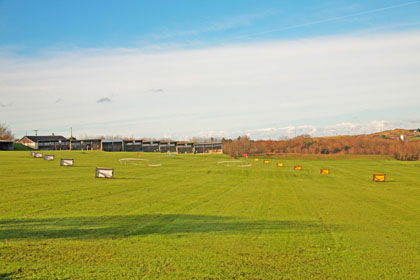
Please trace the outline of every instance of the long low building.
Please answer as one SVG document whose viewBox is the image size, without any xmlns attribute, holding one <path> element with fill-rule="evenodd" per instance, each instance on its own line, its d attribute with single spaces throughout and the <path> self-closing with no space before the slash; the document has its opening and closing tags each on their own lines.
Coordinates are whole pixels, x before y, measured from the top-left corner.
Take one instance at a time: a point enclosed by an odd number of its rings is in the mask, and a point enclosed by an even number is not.
<svg viewBox="0 0 420 280">
<path fill-rule="evenodd" d="M 145 152 L 160 152 L 160 141 L 147 141 L 143 140 L 142 145 L 142 151 Z"/>
<path fill-rule="evenodd" d="M 160 141 L 159 145 L 159 149 L 161 153 L 176 153 L 177 151 L 177 142 L 173 141 Z"/>
<path fill-rule="evenodd" d="M 177 154 L 178 153 L 194 153 L 194 143 L 190 142 L 180 141 L 182 142 L 177 142 L 176 147 Z"/>
<path fill-rule="evenodd" d="M 25 136 L 18 141 L 20 143 L 33 149 L 38 150 L 68 150 L 69 148 L 69 140 L 62 136 L 50 135 L 52 136 Z"/>
<path fill-rule="evenodd" d="M 142 140 L 138 140 L 132 139 L 134 140 L 123 140 L 124 144 L 125 151 L 130 152 L 141 152 L 142 150 Z"/>
<path fill-rule="evenodd" d="M 222 147 L 222 143 L 199 143 L 194 145 L 194 149 L 195 153 L 221 153 L 223 152 Z"/>
<path fill-rule="evenodd" d="M 104 139 L 106 140 L 102 140 L 102 150 L 105 151 L 113 152 L 120 151 L 124 151 L 124 142 L 123 140 L 111 139 L 108 140 Z"/>
<path fill-rule="evenodd" d="M 102 148 L 102 139 L 85 139 L 83 140 L 71 140 L 69 144 L 70 145 L 69 149 L 72 150 L 101 150 Z"/>
<path fill-rule="evenodd" d="M 102 150 L 102 139 L 93 139 L 77 140 L 73 139 L 69 140 L 62 136 L 50 135 L 52 136 L 25 136 L 18 141 L 20 143 L 33 149 L 38 150 Z"/>
<path fill-rule="evenodd" d="M 3 151 L 10 151 L 14 150 L 14 142 L 11 140 L 0 140 L 0 150 Z"/>
<path fill-rule="evenodd" d="M 67 139 L 62 136 L 53 135 L 49 136 L 23 136 L 18 142 L 31 148 L 37 150 L 99 150 L 113 152 L 121 151 L 132 152 L 150 152 L 173 153 L 222 153 L 222 143 L 198 143 L 179 141 L 181 142 L 164 140 L 160 141 L 153 140 L 133 139 L 86 139 L 78 140 L 73 138 L 71 139 Z M 8 144 L 2 144 L 5 150 Z M 13 149 L 13 141 L 11 146 Z"/>
</svg>

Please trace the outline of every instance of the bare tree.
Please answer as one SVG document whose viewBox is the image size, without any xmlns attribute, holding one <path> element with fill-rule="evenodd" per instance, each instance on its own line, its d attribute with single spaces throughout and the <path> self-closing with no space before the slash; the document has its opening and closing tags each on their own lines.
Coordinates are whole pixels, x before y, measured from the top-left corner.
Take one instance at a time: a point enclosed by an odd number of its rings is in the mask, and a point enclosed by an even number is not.
<svg viewBox="0 0 420 280">
<path fill-rule="evenodd" d="M 225 140 L 223 143 L 223 149 L 224 153 L 229 154 L 232 156 L 238 157 L 244 154 L 246 154 L 250 152 L 252 148 L 252 142 L 248 136 L 241 136 L 236 139 L 232 140 Z"/>
<path fill-rule="evenodd" d="M 211 143 L 222 142 L 222 138 L 218 137 L 194 137 L 190 139 L 191 142 L 196 143 Z"/>
<path fill-rule="evenodd" d="M 126 138 L 120 135 L 94 135 L 96 136 L 85 134 L 83 134 L 79 136 L 79 140 L 96 139 L 106 139 L 113 140 L 124 139 Z"/>
<path fill-rule="evenodd" d="M 5 124 L 0 124 L 0 140 L 13 140 L 14 136 L 12 133 L 12 132 L 9 127 Z"/>
</svg>

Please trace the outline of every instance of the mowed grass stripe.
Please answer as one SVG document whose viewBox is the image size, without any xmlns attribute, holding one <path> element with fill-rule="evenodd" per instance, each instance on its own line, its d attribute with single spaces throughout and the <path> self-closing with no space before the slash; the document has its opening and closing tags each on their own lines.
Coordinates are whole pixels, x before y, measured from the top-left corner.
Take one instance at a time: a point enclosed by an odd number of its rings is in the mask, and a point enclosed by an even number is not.
<svg viewBox="0 0 420 280">
<path fill-rule="evenodd" d="M 342 194 L 353 196 L 356 201 L 359 197 L 362 203 L 371 203 L 373 200 L 379 204 L 384 204 L 384 207 L 392 207 L 397 208 L 394 210 L 402 211 L 408 214 L 413 214 L 418 201 L 413 197 L 407 194 L 407 178 L 412 178 L 410 174 L 404 176 L 401 172 L 405 171 L 400 170 L 401 175 L 395 175 L 400 177 L 404 177 L 404 181 L 394 181 L 382 183 L 376 183 L 366 179 L 373 177 L 365 171 L 363 166 L 361 167 L 357 166 L 352 169 L 350 168 L 337 168 L 337 171 L 341 172 L 347 179 L 349 183 L 345 184 L 343 181 L 341 185 L 352 187 L 347 191 Z M 361 175 L 350 178 L 354 172 Z M 403 199 L 405 203 L 400 203 Z M 378 206 L 374 202 L 372 205 Z M 359 194 L 363 192 L 362 196 Z"/>
<path fill-rule="evenodd" d="M 350 198 L 348 202 L 342 201 L 342 205 L 354 211 L 349 211 L 345 208 L 340 210 L 343 214 L 355 214 L 354 218 L 349 215 L 348 221 L 357 221 L 358 229 L 365 233 L 363 240 L 369 239 L 369 244 L 363 245 L 374 247 L 375 245 L 383 246 L 389 243 L 389 255 L 396 255 L 395 258 L 390 258 L 384 261 L 389 265 L 387 267 L 392 269 L 395 265 L 395 261 L 403 256 L 393 253 L 400 251 L 393 246 L 395 243 L 394 237 L 397 237 L 399 246 L 406 246 L 411 247 L 414 243 L 416 238 L 412 239 L 409 235 L 402 239 L 396 231 L 406 230 L 411 233 L 415 228 L 405 228 L 402 224 L 408 217 L 412 217 L 414 212 L 407 209 L 385 191 L 382 189 L 388 184 L 368 183 L 363 181 L 359 178 L 354 179 L 349 181 L 353 183 L 342 183 L 343 189 L 342 196 Z M 394 184 L 395 192 L 401 192 L 400 188 L 404 188 L 404 184 Z M 368 233 L 373 231 L 379 233 L 374 236 Z M 357 168 L 356 172 L 362 173 L 361 168 Z M 353 201 L 354 206 L 352 208 L 349 202 Z M 360 241 L 355 243 L 360 245 Z M 404 199 L 407 200 L 407 194 Z M 384 221 L 386 224 L 384 227 Z"/>
<path fill-rule="evenodd" d="M 36 193 L 43 195 L 45 199 L 41 205 L 48 205 L 44 209 L 49 209 L 53 206 L 58 206 L 51 203 L 61 204 L 59 205 L 82 203 L 93 199 L 97 200 L 111 195 L 117 202 L 119 199 L 118 194 L 140 191 L 137 185 L 132 186 L 133 181 L 130 182 L 131 184 L 124 184 L 120 186 L 113 181 L 102 181 L 100 188 L 93 184 L 93 187 L 89 187 L 91 182 L 95 182 L 96 179 L 90 176 L 93 171 L 89 168 L 83 172 L 81 172 L 79 167 L 65 167 L 47 166 L 43 165 L 34 170 L 34 172 L 43 174 L 42 178 L 37 178 L 42 182 L 48 182 L 45 186 L 43 183 L 41 188 L 37 188 Z M 58 174 L 64 170 L 69 176 L 64 176 L 66 180 L 59 179 L 59 182 L 49 179 L 50 177 L 54 178 L 54 174 L 45 174 L 44 168 L 56 168 Z M 154 184 L 150 184 L 150 177 L 157 177 L 157 174 L 147 174 L 147 169 L 145 173 L 143 169 L 136 169 L 141 174 L 136 174 L 141 180 L 142 185 L 146 185 L 153 187 Z M 34 193 L 31 192 L 25 199 L 20 199 L 19 204 L 26 200 L 39 202 L 40 202 L 40 197 L 34 197 Z M 188 189 L 182 190 L 178 189 L 175 194 L 182 195 L 183 192 L 188 193 L 192 190 Z M 53 201 L 50 197 L 58 196 Z M 119 176 L 124 176 L 124 174 L 119 174 Z M 92 164 L 92 168 L 96 165 Z M 165 193 L 164 189 L 161 193 Z M 68 179 L 71 175 L 71 180 Z"/>
</svg>

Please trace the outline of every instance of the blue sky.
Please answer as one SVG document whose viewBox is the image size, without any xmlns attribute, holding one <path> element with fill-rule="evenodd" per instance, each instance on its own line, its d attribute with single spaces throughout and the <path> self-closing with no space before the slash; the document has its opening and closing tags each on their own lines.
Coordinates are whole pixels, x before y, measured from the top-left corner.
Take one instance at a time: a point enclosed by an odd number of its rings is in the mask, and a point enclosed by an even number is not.
<svg viewBox="0 0 420 280">
<path fill-rule="evenodd" d="M 143 47 L 150 44 L 173 44 L 206 46 L 206 45 L 274 39 L 291 39 L 314 36 L 320 36 L 365 31 L 406 30 L 420 27 L 420 1 L 262 1 L 236 0 L 224 1 L 89 1 L 23 1 L 19 0 L 7 1 L 2 0 L 0 4 L 0 44 L 4 47 L 12 47 L 30 53 L 48 48 L 78 47 L 84 48 L 131 47 Z"/>
<path fill-rule="evenodd" d="M 194 136 L 233 136 L 248 134 L 255 138 L 275 138 L 302 133 L 321 135 L 369 132 L 384 128 L 420 126 L 420 41 L 420 1 L 143 1 L 0 1 L 0 121 L 6 122 L 19 137 L 35 128 L 45 134 L 53 132 L 67 134 L 70 126 L 79 135 L 106 135 L 115 134 L 140 137 L 167 137 L 186 138 Z M 27 114 L 34 116 L 29 119 L 22 116 Z"/>
</svg>

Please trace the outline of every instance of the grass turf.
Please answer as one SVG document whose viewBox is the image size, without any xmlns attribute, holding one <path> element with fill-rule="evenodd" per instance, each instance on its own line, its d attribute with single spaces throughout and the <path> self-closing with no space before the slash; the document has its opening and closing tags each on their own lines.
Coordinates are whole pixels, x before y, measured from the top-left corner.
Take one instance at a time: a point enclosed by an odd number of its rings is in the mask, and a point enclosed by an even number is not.
<svg viewBox="0 0 420 280">
<path fill-rule="evenodd" d="M 420 279 L 420 241 L 420 163 L 395 161 L 388 158 L 371 156 L 299 158 L 295 156 L 271 158 L 269 164 L 250 159 L 240 163 L 217 163 L 232 160 L 222 155 L 183 155 L 171 156 L 141 153 L 140 158 L 150 161 L 135 161 L 136 164 L 121 165 L 118 160 L 122 158 L 135 158 L 137 153 L 120 153 L 65 151 L 46 153 L 56 155 L 56 161 L 47 161 L 30 157 L 28 152 L 0 152 L 0 279 L 308 279 Z M 94 179 L 96 166 L 115 168 L 115 179 Z M 387 183 L 372 183 L 372 173 L 387 173 Z M 59 157 L 75 158 L 75 167 L 59 166 Z M 330 168 L 331 175 L 319 175 L 320 168 Z M 293 171 L 293 165 L 302 164 L 303 171 Z M 284 162 L 285 167 L 276 167 L 278 161 Z"/>
</svg>

